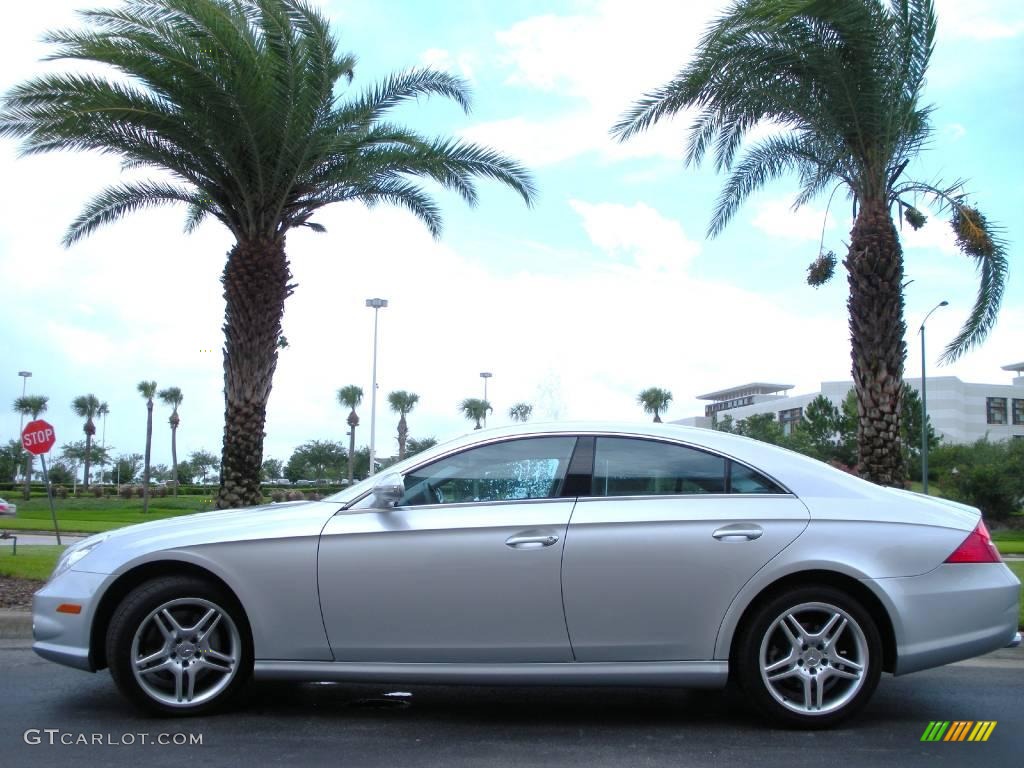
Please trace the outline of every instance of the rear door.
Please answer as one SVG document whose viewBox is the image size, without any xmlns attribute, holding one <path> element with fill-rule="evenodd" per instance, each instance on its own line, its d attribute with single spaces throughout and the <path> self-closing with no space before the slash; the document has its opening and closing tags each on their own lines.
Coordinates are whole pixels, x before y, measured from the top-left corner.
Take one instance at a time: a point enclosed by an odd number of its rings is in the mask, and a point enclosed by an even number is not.
<svg viewBox="0 0 1024 768">
<path fill-rule="evenodd" d="M 762 567 L 801 533 L 810 519 L 804 504 L 755 469 L 721 456 L 679 444 L 629 437 L 597 437 L 589 492 L 578 499 L 567 534 L 562 575 L 566 620 L 576 661 L 711 660 L 716 636 L 727 607 L 743 585 Z"/>
</svg>

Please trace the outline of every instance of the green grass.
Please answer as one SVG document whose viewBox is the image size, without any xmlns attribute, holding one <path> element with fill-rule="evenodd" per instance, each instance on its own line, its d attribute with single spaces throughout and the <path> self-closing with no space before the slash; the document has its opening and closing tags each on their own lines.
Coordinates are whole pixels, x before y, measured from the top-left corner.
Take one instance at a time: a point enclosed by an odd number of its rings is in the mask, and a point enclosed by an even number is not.
<svg viewBox="0 0 1024 768">
<path fill-rule="evenodd" d="M 210 510 L 214 506 L 212 497 L 190 496 L 151 498 L 148 513 L 142 514 L 142 500 L 113 498 L 79 498 L 55 499 L 54 504 L 61 531 L 91 533 L 100 532 L 132 524 Z M 48 501 L 44 498 L 33 498 L 28 501 L 11 499 L 17 506 L 17 516 L 13 518 L 0 518 L 0 528 L 10 530 L 52 530 L 52 521 Z"/>
<path fill-rule="evenodd" d="M 51 546 L 18 546 L 17 555 L 12 555 L 13 549 L 8 541 L 2 541 L 0 548 L 0 575 L 32 579 L 44 580 L 48 578 L 53 570 L 59 555 L 65 547 Z"/>
</svg>

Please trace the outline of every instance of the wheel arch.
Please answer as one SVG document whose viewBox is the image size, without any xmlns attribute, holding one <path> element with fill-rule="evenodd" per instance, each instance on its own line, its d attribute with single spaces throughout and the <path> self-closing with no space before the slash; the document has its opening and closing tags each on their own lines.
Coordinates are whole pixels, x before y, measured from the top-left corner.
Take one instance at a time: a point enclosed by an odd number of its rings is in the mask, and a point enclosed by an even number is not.
<svg viewBox="0 0 1024 768">
<path fill-rule="evenodd" d="M 106 635 L 115 610 L 128 594 L 142 583 L 163 576 L 194 576 L 207 581 L 226 592 L 240 608 L 245 631 L 251 633 L 245 609 L 235 590 L 214 572 L 195 563 L 184 560 L 164 559 L 141 563 L 122 573 L 104 592 L 92 619 L 89 638 L 89 664 L 94 671 L 107 667 L 106 650 Z"/>
<path fill-rule="evenodd" d="M 747 624 L 760 606 L 784 592 L 799 587 L 829 586 L 845 592 L 858 601 L 871 616 L 877 627 L 882 641 L 883 657 L 882 670 L 891 673 L 896 669 L 897 651 L 896 634 L 890 614 L 880 598 L 860 580 L 840 572 L 821 569 L 814 569 L 790 573 L 765 586 L 747 603 L 734 627 L 729 643 L 729 658 L 731 667 L 738 640 Z"/>
</svg>

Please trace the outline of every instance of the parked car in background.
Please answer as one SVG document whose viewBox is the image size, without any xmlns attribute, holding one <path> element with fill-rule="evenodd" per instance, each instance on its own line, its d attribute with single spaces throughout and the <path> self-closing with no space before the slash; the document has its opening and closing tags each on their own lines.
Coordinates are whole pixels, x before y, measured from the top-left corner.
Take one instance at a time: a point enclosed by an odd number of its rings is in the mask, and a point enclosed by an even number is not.
<svg viewBox="0 0 1024 768">
<path fill-rule="evenodd" d="M 729 681 L 772 723 L 809 728 L 831 727 L 866 706 L 883 672 L 900 675 L 953 662 L 1021 642 L 1017 629 L 1020 583 L 1001 561 L 976 508 L 874 485 L 798 454 L 733 434 L 661 424 L 558 424 L 483 430 L 411 457 L 327 499 L 171 518 L 100 534 L 68 547 L 34 602 L 34 650 L 44 658 L 94 672 L 107 666 L 121 691 L 142 708 L 168 715 L 202 714 L 228 702 L 249 679 L 361 682 L 725 687 Z"/>
<path fill-rule="evenodd" d="M 0 497 L 0 516 L 6 516 L 11 517 L 16 515 L 17 509 L 16 505 L 9 503 Z"/>
</svg>

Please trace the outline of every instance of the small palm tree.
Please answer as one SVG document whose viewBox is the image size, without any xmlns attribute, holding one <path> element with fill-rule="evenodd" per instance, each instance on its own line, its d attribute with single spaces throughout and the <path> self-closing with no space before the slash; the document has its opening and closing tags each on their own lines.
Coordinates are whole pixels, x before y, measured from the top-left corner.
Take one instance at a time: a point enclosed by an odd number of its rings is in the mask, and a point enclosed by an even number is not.
<svg viewBox="0 0 1024 768">
<path fill-rule="evenodd" d="M 729 171 L 708 229 L 712 237 L 722 231 L 748 196 L 787 173 L 797 176 L 800 189 L 793 205 L 802 206 L 825 192 L 843 190 L 852 201 L 854 219 L 845 260 L 853 379 L 859 407 L 858 442 L 860 475 L 879 484 L 901 486 L 905 473 L 901 437 L 902 381 L 905 358 L 904 261 L 896 220 L 903 219 L 916 230 L 927 218 L 915 207 L 920 196 L 932 201 L 940 213 L 949 213 L 959 249 L 972 259 L 979 275 L 979 289 L 969 318 L 942 355 L 949 362 L 984 340 L 997 321 L 1008 270 L 1006 245 L 984 215 L 967 201 L 959 183 L 944 187 L 908 178 L 905 173 L 929 142 L 933 107 L 922 102 L 927 69 L 934 48 L 936 21 L 932 0 L 737 0 L 711 25 L 698 46 L 694 59 L 669 83 L 638 100 L 612 131 L 622 141 L 663 119 L 693 110 L 685 162 L 695 165 L 713 151 L 717 169 Z M 838 259 L 821 244 L 819 256 L 810 266 L 808 282 L 817 286 L 829 279 Z M 765 128 L 770 130 L 756 141 L 750 137 Z"/>
<path fill-rule="evenodd" d="M 72 405 L 72 411 L 80 418 L 86 419 L 83 428 L 86 438 L 84 462 L 84 486 L 88 489 L 90 477 L 90 471 L 92 448 L 92 440 L 96 430 L 93 419 L 98 415 L 101 404 L 97 397 L 92 393 L 74 398 Z"/>
<path fill-rule="evenodd" d="M 661 423 L 660 413 L 666 409 L 673 398 L 672 393 L 667 390 L 655 387 L 644 389 L 637 397 L 637 401 L 643 408 L 645 412 L 654 416 L 653 421 L 656 423 Z"/>
<path fill-rule="evenodd" d="M 13 408 L 15 412 L 34 420 L 47 410 L 49 397 L 37 395 L 18 397 L 14 402 Z M 34 455 L 25 450 L 25 483 L 23 493 L 24 500 L 28 501 L 30 497 L 30 480 L 33 468 Z"/>
<path fill-rule="evenodd" d="M 338 403 L 343 407 L 349 408 L 350 412 L 347 421 L 349 427 L 348 478 L 349 486 L 354 482 L 355 432 L 356 428 L 359 424 L 359 418 L 355 409 L 361 404 L 363 396 L 363 389 L 354 385 L 349 385 L 338 389 L 337 394 Z"/>
<path fill-rule="evenodd" d="M 481 424 L 481 420 L 485 418 L 488 412 L 493 412 L 493 409 L 488 401 L 477 398 L 467 398 L 460 403 L 459 408 L 465 418 L 471 421 L 475 421 L 474 431 L 482 428 Z"/>
<path fill-rule="evenodd" d="M 408 430 L 406 416 L 415 406 L 419 400 L 420 395 L 400 390 L 392 392 L 388 395 L 388 401 L 393 412 L 400 413 L 398 428 L 399 460 L 405 459 Z"/>
<path fill-rule="evenodd" d="M 172 407 L 172 413 L 169 419 L 172 438 L 172 479 L 173 483 L 172 494 L 177 497 L 178 489 L 178 465 L 176 451 L 176 431 L 180 424 L 178 409 L 183 401 L 183 396 L 179 387 L 169 387 L 158 392 L 158 396 L 164 404 Z"/>
<path fill-rule="evenodd" d="M 510 407 L 508 414 L 510 418 L 515 422 L 521 423 L 525 423 L 532 417 L 533 405 L 525 402 L 520 402 Z"/>
<path fill-rule="evenodd" d="M 100 192 L 72 224 L 63 241 L 69 246 L 104 225 L 153 206 L 180 204 L 187 208 L 187 232 L 209 218 L 228 228 L 233 241 L 223 268 L 225 424 L 218 507 L 249 506 L 262 503 L 261 479 L 266 408 L 282 342 L 281 325 L 285 303 L 294 288 L 285 246 L 289 231 L 301 227 L 324 231 L 313 218 L 324 206 L 351 201 L 402 206 L 423 221 L 434 236 L 441 234 L 441 209 L 420 181 L 431 181 L 456 192 L 471 206 L 478 200 L 477 180 L 497 180 L 531 203 L 536 192 L 525 168 L 498 152 L 463 140 L 422 135 L 391 119 L 395 110 L 423 97 L 437 96 L 470 110 L 468 83 L 444 72 L 418 68 L 394 74 L 359 94 L 344 88 L 353 79 L 356 57 L 340 52 L 328 21 L 312 3 L 295 0 L 132 0 L 111 9 L 83 12 L 85 28 L 53 31 L 46 36 L 54 57 L 88 64 L 77 71 L 45 73 L 12 88 L 0 102 L 0 137 L 22 139 L 22 153 L 85 150 L 119 157 L 126 167 L 154 172 L 150 177 L 126 180 Z"/>
<path fill-rule="evenodd" d="M 150 471 L 151 467 L 152 416 L 154 404 L 153 399 L 156 395 L 158 384 L 154 381 L 142 381 L 137 384 L 137 390 L 146 401 L 147 413 L 146 438 L 144 457 L 143 496 L 143 514 L 148 513 Z"/>
</svg>

